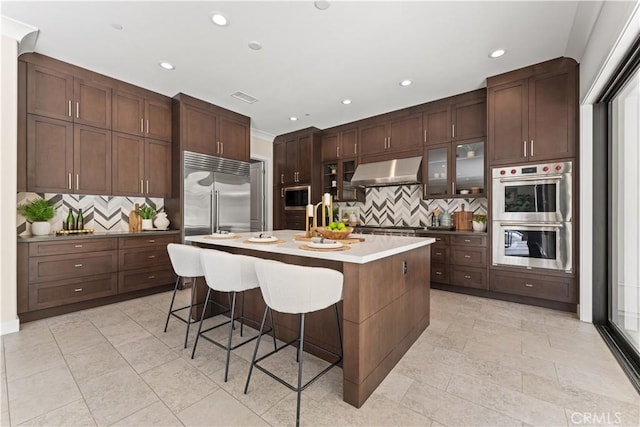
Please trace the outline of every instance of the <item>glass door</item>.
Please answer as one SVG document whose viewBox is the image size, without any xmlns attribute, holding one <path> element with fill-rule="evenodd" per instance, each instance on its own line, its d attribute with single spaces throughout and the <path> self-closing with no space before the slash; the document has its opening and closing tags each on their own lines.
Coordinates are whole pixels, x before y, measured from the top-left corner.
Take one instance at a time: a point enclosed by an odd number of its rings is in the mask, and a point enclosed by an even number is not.
<svg viewBox="0 0 640 427">
<path fill-rule="evenodd" d="M 425 198 L 451 195 L 449 183 L 448 161 L 449 157 L 449 145 L 426 149 L 426 178 L 422 177 L 426 183 L 426 187 L 424 193 Z"/>
<path fill-rule="evenodd" d="M 355 159 L 351 160 L 345 160 L 341 161 L 341 166 L 342 188 L 339 194 L 339 201 L 353 201 L 357 200 L 357 188 L 351 185 L 351 181 L 354 174 L 357 163 Z"/>
<path fill-rule="evenodd" d="M 460 195 L 472 194 L 477 195 L 485 193 L 484 176 L 485 165 L 484 158 L 484 141 L 475 141 L 467 143 L 456 144 L 455 155 L 455 168 L 456 172 L 455 181 L 455 194 L 462 194 Z"/>
<path fill-rule="evenodd" d="M 338 192 L 338 163 L 334 161 L 335 162 L 330 162 L 324 163 L 323 168 L 323 194 L 328 193 L 332 195 L 335 201 L 337 200 Z"/>
</svg>

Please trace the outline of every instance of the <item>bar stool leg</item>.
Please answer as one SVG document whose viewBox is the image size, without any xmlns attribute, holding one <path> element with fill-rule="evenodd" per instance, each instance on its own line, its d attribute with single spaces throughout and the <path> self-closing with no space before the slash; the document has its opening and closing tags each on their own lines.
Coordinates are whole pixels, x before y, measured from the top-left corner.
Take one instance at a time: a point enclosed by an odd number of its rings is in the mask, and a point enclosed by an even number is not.
<svg viewBox="0 0 640 427">
<path fill-rule="evenodd" d="M 260 342 L 264 327 L 268 311 L 270 311 L 269 307 L 267 306 L 264 313 L 259 333 L 254 350 L 247 379 L 244 390 L 244 394 L 247 394 L 249 384 L 253 368 L 256 358 Z"/>
<path fill-rule="evenodd" d="M 191 294 L 191 298 L 189 308 L 189 312 L 187 320 L 187 324 L 185 338 L 184 348 L 187 348 L 188 337 L 189 333 L 190 325 L 192 322 L 192 313 L 193 305 L 195 297 L 196 281 L 197 280 L 194 276 L 193 280 Z"/>
<path fill-rule="evenodd" d="M 300 422 L 300 412 L 301 402 L 302 382 L 303 358 L 304 332 L 304 323 L 305 315 L 303 312 L 300 316 L 300 320 L 299 345 L 297 355 L 299 367 L 298 372 L 297 400 L 296 419 L 296 427 L 298 427 Z"/>
<path fill-rule="evenodd" d="M 231 347 L 233 328 L 234 327 L 230 326 L 229 331 L 226 356 L 225 373 L 224 377 L 224 381 L 227 382 L 228 377 L 229 363 Z M 230 312 L 231 319 L 234 319 L 235 312 L 236 298 L 236 292 L 232 292 L 233 294 L 232 298 L 231 313 Z"/>
<path fill-rule="evenodd" d="M 344 353 L 343 350 L 343 344 L 340 325 L 338 308 L 337 304 L 334 304 L 337 326 L 338 334 L 340 346 L 340 357 L 342 357 Z"/>
<path fill-rule="evenodd" d="M 174 303 L 176 294 L 178 287 L 179 281 L 180 283 L 181 278 L 182 277 L 178 276 L 175 284 L 171 302 L 169 312 L 166 321 L 164 331 L 166 333 L 168 326 L 169 320 L 172 313 Z"/>
<path fill-rule="evenodd" d="M 198 342 L 202 327 L 204 318 L 205 317 L 206 309 L 208 305 L 211 293 L 211 288 L 209 288 L 207 292 L 207 294 L 203 307 L 196 338 L 192 352 L 191 359 L 193 359 L 195 354 Z"/>
<path fill-rule="evenodd" d="M 277 351 L 276 337 L 275 324 L 273 318 L 273 310 L 270 310 L 270 317 L 272 332 L 273 341 L 274 345 L 274 351 Z"/>
<path fill-rule="evenodd" d="M 245 299 L 245 292 L 242 292 L 242 300 L 241 319 L 240 317 L 241 322 L 240 335 L 242 338 L 243 334 L 244 317 Z"/>
</svg>

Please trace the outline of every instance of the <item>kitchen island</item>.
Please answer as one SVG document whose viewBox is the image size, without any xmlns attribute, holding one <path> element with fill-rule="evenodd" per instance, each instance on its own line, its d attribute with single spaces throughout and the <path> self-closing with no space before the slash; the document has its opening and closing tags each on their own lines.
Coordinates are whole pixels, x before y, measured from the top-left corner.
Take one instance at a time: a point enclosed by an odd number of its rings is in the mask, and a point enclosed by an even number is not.
<svg viewBox="0 0 640 427">
<path fill-rule="evenodd" d="M 341 310 L 344 349 L 343 362 L 343 400 L 359 408 L 377 387 L 429 324 L 430 302 L 430 245 L 436 240 L 432 238 L 362 235 L 351 235 L 365 240 L 349 245 L 347 250 L 333 251 L 305 250 L 301 248 L 306 242 L 295 239 L 304 233 L 300 231 L 281 230 L 269 233 L 279 239 L 277 243 L 251 243 L 246 240 L 257 233 L 242 233 L 233 238 L 213 238 L 209 236 L 192 236 L 185 239 L 195 245 L 294 264 L 329 268 L 342 272 L 344 276 L 343 300 Z M 336 335 L 335 315 L 330 309 L 308 315 L 308 323 L 305 327 L 305 339 L 336 352 L 340 350 Z M 275 320 L 278 338 L 288 342 L 297 335 L 297 317 L 277 313 Z M 265 306 L 258 288 L 247 293 L 245 303 L 245 316 L 259 321 Z"/>
</svg>

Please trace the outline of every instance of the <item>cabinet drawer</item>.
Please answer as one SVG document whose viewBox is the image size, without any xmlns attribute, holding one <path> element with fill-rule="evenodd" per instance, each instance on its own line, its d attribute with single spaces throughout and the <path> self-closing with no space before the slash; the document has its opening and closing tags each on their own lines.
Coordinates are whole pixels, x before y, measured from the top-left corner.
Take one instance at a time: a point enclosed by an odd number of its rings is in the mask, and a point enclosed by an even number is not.
<svg viewBox="0 0 640 427">
<path fill-rule="evenodd" d="M 160 236 L 156 235 L 133 237 L 125 237 L 119 238 L 119 249 L 124 249 L 144 247 L 155 246 L 164 246 L 166 250 L 166 245 L 170 243 L 177 243 L 179 240 L 179 235 L 174 235 Z"/>
<path fill-rule="evenodd" d="M 449 267 L 446 265 L 435 263 L 434 265 L 432 262 L 431 269 L 431 281 L 439 283 L 448 284 L 449 282 Z"/>
<path fill-rule="evenodd" d="M 113 250 L 117 249 L 117 243 L 116 239 L 110 238 L 101 239 L 96 239 L 77 240 L 59 241 L 55 241 L 32 243 L 29 244 L 29 256 L 38 256 L 68 254 L 83 254 L 87 252 L 104 251 Z"/>
<path fill-rule="evenodd" d="M 119 250 L 119 270 L 126 270 L 137 269 L 154 266 L 171 267 L 171 263 L 166 246 L 157 247 L 145 248 L 127 249 Z"/>
<path fill-rule="evenodd" d="M 113 295 L 117 294 L 117 274 L 114 273 L 110 274 L 96 275 L 89 278 L 80 278 L 29 285 L 29 310 L 37 310 Z"/>
<path fill-rule="evenodd" d="M 431 258 L 432 262 L 441 263 L 445 263 L 445 264 L 449 262 L 449 249 L 443 245 L 439 246 L 432 245 L 431 252 Z"/>
<path fill-rule="evenodd" d="M 464 247 L 454 247 L 451 248 L 450 263 L 463 266 L 486 267 L 486 256 L 487 252 L 486 248 Z"/>
<path fill-rule="evenodd" d="M 538 298 L 571 303 L 577 303 L 575 279 L 570 278 L 564 278 L 549 276 L 541 276 L 538 274 L 514 274 L 502 271 L 492 271 L 490 275 L 489 289 L 494 291 L 533 297 Z"/>
<path fill-rule="evenodd" d="M 172 268 L 163 268 L 165 269 L 151 268 L 119 272 L 118 283 L 118 293 L 122 293 L 175 283 L 176 277 Z"/>
<path fill-rule="evenodd" d="M 485 268 L 464 267 L 451 266 L 451 273 L 450 284 L 453 285 L 460 286 L 483 289 L 487 289 L 486 270 Z"/>
<path fill-rule="evenodd" d="M 449 244 L 449 236 L 445 235 L 441 235 L 427 234 L 419 233 L 417 234 L 421 237 L 430 237 L 435 239 L 435 241 L 432 245 L 431 244 L 432 248 L 439 247 L 447 247 Z"/>
<path fill-rule="evenodd" d="M 486 235 L 455 235 L 451 237 L 451 244 L 454 245 L 475 246 L 479 246 L 486 247 Z"/>
<path fill-rule="evenodd" d="M 33 283 L 46 281 L 89 276 L 93 276 L 99 274 L 109 273 L 117 271 L 117 251 L 108 251 L 104 252 L 91 252 L 80 255 L 73 254 L 69 255 L 64 255 L 40 257 L 31 257 L 29 261 L 29 282 Z"/>
</svg>

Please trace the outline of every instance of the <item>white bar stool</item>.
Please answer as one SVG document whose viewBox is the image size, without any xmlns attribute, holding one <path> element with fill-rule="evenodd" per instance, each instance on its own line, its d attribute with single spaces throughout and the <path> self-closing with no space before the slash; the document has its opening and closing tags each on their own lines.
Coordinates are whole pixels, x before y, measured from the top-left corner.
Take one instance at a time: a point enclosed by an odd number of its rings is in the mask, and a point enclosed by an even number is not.
<svg viewBox="0 0 640 427">
<path fill-rule="evenodd" d="M 337 303 L 342 300 L 343 290 L 343 276 L 340 272 L 325 268 L 300 266 L 265 260 L 259 260 L 254 264 L 264 300 L 267 305 L 263 317 L 244 391 L 247 393 L 253 367 L 255 367 L 297 393 L 296 426 L 300 423 L 300 406 L 301 392 L 336 365 L 342 361 L 343 347 Z M 336 354 L 326 349 L 317 346 L 311 343 L 306 343 L 337 358 L 337 360 L 303 385 L 302 380 L 305 314 L 327 308 L 333 305 L 335 310 L 338 334 L 340 345 L 340 354 Z M 267 314 L 273 310 L 290 314 L 299 314 L 299 337 L 256 360 L 258 350 Z M 259 362 L 272 355 L 283 348 L 298 342 L 297 358 L 298 364 L 298 375 L 297 386 L 293 386 L 258 364 Z"/>
<path fill-rule="evenodd" d="M 256 258 L 213 250 L 202 250 L 199 255 L 201 267 L 207 284 L 209 288 L 206 297 L 198 330 L 191 357 L 194 358 L 199 338 L 201 337 L 226 350 L 226 358 L 224 379 L 225 383 L 228 378 L 230 351 L 258 338 L 258 335 L 231 346 L 234 327 L 234 321 L 240 319 L 240 337 L 243 337 L 243 328 L 245 320 L 254 323 L 258 326 L 257 322 L 244 318 L 244 291 L 258 288 L 259 284 L 255 269 Z M 232 295 L 230 313 L 230 320 L 204 330 L 202 328 L 206 310 L 210 302 L 225 308 L 228 313 L 228 308 L 221 305 L 212 299 L 211 291 L 226 292 Z M 228 337 L 226 345 L 203 334 L 207 332 L 222 326 L 230 324 Z M 235 317 L 237 292 L 242 294 L 242 307 L 240 317 Z M 275 331 L 273 335 L 274 349 L 276 347 Z M 272 329 L 264 333 L 273 331 L 273 316 L 271 316 Z"/>
<path fill-rule="evenodd" d="M 186 330 L 184 348 L 188 347 L 187 346 L 190 325 L 198 321 L 192 319 L 192 311 L 194 306 L 194 302 L 196 286 L 196 278 L 203 276 L 199 255 L 203 249 L 194 246 L 182 244 L 171 243 L 167 245 L 167 249 L 171 262 L 174 271 L 178 277 L 176 281 L 170 306 L 165 325 L 164 332 L 166 333 L 171 315 L 186 323 Z M 192 278 L 193 280 L 191 287 L 191 297 L 189 305 L 184 306 L 176 309 L 173 308 L 177 291 L 181 278 Z M 179 316 L 178 312 L 188 309 L 188 317 L 186 318 Z"/>
</svg>

